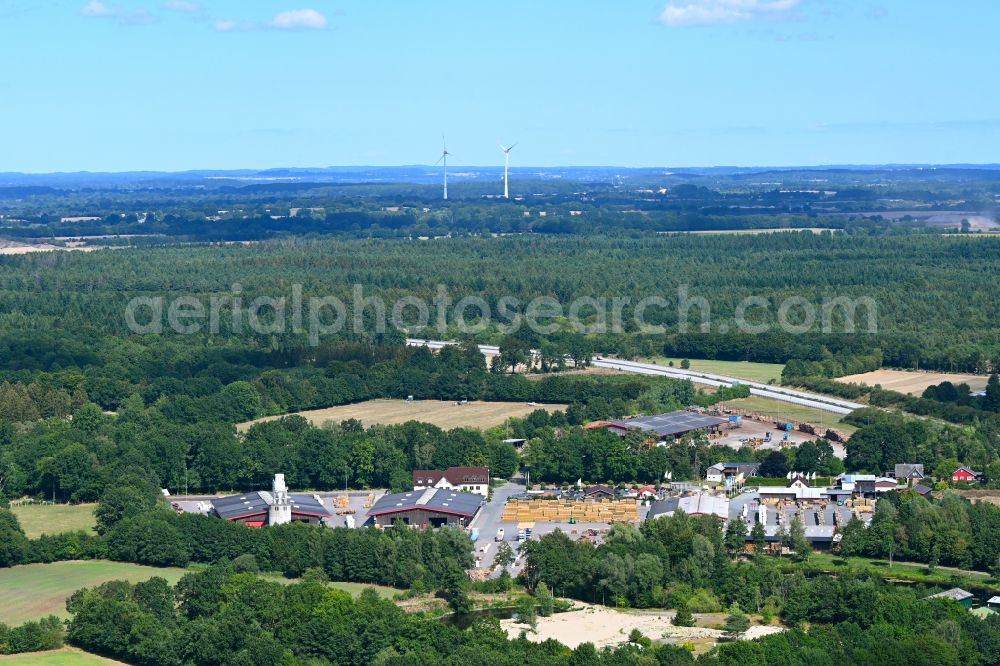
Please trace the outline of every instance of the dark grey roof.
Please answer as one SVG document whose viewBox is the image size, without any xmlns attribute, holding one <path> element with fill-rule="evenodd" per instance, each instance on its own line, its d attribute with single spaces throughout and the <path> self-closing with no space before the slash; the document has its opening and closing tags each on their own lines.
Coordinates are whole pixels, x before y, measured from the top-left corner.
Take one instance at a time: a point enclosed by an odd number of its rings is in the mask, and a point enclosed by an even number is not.
<svg viewBox="0 0 1000 666">
<path fill-rule="evenodd" d="M 266 515 L 273 500 L 271 493 L 258 491 L 244 494 L 223 497 L 212 500 L 213 507 L 218 516 L 226 520 L 230 520 L 257 515 Z M 310 494 L 289 494 L 292 514 L 326 517 L 330 516 L 330 512 Z"/>
<path fill-rule="evenodd" d="M 671 497 L 661 500 L 655 501 L 651 504 L 645 520 L 655 519 L 660 516 L 676 512 L 679 505 L 679 497 Z"/>
<path fill-rule="evenodd" d="M 259 491 L 241 495 L 228 496 L 212 500 L 212 504 L 215 511 L 221 518 L 229 520 L 268 513 L 269 505 Z"/>
<path fill-rule="evenodd" d="M 327 509 L 311 495 L 307 494 L 290 494 L 291 506 L 292 514 L 314 515 L 321 517 L 327 517 L 331 515 L 329 510 Z"/>
<path fill-rule="evenodd" d="M 697 430 L 706 429 L 719 426 L 727 421 L 724 419 L 682 410 L 659 415 L 610 422 L 611 424 L 620 428 L 650 431 L 662 436 L 680 435 Z"/>
<path fill-rule="evenodd" d="M 441 513 L 445 513 L 464 516 L 474 516 L 484 501 L 483 495 L 431 488 L 409 492 L 386 495 L 379 499 L 369 511 L 367 516 L 374 516 L 401 512 L 418 509 Z"/>
<path fill-rule="evenodd" d="M 928 493 L 932 492 L 932 488 L 921 484 L 915 484 L 911 489 L 919 494 L 924 495 L 928 494 Z"/>
<path fill-rule="evenodd" d="M 894 474 L 897 479 L 916 478 L 924 478 L 924 464 L 896 464 L 894 467 Z"/>
</svg>

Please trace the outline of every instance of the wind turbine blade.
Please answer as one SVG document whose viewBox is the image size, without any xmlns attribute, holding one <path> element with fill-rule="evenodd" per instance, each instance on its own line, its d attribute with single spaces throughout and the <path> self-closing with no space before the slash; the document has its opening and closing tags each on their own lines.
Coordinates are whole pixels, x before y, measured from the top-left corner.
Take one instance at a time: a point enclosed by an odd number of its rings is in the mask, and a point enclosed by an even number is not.
<svg viewBox="0 0 1000 666">
<path fill-rule="evenodd" d="M 441 163 L 445 156 L 444 157 L 444 154 L 433 164 L 436 165 L 440 163 Z"/>
<path fill-rule="evenodd" d="M 506 149 L 507 153 L 508 152 L 512 150 L 516 145 L 519 145 L 516 142 Z"/>
</svg>

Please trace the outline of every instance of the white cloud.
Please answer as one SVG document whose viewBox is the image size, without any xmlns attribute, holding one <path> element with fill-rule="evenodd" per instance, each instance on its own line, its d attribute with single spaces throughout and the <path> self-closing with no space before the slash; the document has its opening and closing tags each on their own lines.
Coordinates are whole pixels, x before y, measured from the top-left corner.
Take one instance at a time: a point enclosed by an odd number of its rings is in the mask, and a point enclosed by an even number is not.
<svg viewBox="0 0 1000 666">
<path fill-rule="evenodd" d="M 329 21 L 324 15 L 314 9 L 301 9 L 281 12 L 272 17 L 269 21 L 263 23 L 231 20 L 217 20 L 214 25 L 216 31 L 223 32 L 234 32 L 258 30 L 284 30 L 288 31 L 305 30 L 322 30 L 328 27 Z"/>
<path fill-rule="evenodd" d="M 284 30 L 296 30 L 325 29 L 328 25 L 328 21 L 326 17 L 318 11 L 311 9 L 301 9 L 281 12 L 275 15 L 268 24 L 268 27 Z"/>
<path fill-rule="evenodd" d="M 100 0 L 90 0 L 80 11 L 81 15 L 88 17 L 102 18 L 113 17 L 120 15 L 121 9 L 115 6 L 111 6 L 106 4 Z"/>
<path fill-rule="evenodd" d="M 101 0 L 90 0 L 79 10 L 82 16 L 90 18 L 113 19 L 120 25 L 130 26 L 139 25 L 146 25 L 157 22 L 157 17 L 144 9 L 140 9 L 132 11 L 125 9 L 119 5 L 106 3 Z"/>
<path fill-rule="evenodd" d="M 760 18 L 785 18 L 801 4 L 801 0 L 670 0 L 657 19 L 661 23 L 670 27 L 703 26 L 744 22 Z"/>
<path fill-rule="evenodd" d="M 188 0 L 168 0 L 163 4 L 163 8 L 172 11 L 183 13 L 199 13 L 204 9 L 199 3 Z"/>
</svg>

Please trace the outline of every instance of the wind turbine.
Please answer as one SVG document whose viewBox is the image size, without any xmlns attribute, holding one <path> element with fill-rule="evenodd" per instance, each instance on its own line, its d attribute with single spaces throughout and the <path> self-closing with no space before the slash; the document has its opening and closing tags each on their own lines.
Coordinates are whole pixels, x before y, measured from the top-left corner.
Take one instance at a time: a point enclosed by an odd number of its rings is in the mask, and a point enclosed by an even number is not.
<svg viewBox="0 0 1000 666">
<path fill-rule="evenodd" d="M 435 165 L 443 162 L 444 171 L 443 180 L 443 199 L 447 201 L 448 197 L 447 163 L 447 157 L 452 154 L 447 151 L 444 135 L 442 136 L 443 150 L 440 158 L 435 163 Z"/>
<path fill-rule="evenodd" d="M 501 143 L 499 147 L 504 154 L 504 198 L 509 199 L 508 177 L 509 167 L 509 153 L 517 144 L 515 143 L 508 147 L 504 147 Z"/>
</svg>

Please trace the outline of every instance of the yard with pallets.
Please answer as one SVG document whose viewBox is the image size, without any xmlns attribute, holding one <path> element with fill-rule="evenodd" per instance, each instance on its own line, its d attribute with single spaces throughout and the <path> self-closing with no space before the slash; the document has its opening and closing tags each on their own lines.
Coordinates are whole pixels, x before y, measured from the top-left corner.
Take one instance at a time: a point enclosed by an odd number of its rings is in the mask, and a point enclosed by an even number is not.
<svg viewBox="0 0 1000 666">
<path fill-rule="evenodd" d="M 832 428 L 848 435 L 853 434 L 858 428 L 842 421 L 839 415 L 803 405 L 798 405 L 759 396 L 751 396 L 747 398 L 726 401 L 724 405 L 730 408 L 746 410 L 777 420 L 783 420 L 808 423 L 823 429 Z M 819 430 L 817 434 L 823 434 Z"/>
<path fill-rule="evenodd" d="M 177 582 L 187 571 L 179 568 L 158 568 L 125 563 L 105 561 L 69 561 L 44 564 L 32 564 L 0 569 L 0 622 L 10 625 L 17 625 L 29 620 L 35 620 L 52 614 L 66 619 L 65 601 L 72 593 L 81 588 L 95 586 L 111 580 L 144 581 L 156 576 L 162 577 L 172 584 Z"/>
<path fill-rule="evenodd" d="M 96 504 L 79 504 L 75 505 L 59 504 L 38 504 L 18 504 L 12 505 L 11 510 L 18 519 L 26 535 L 30 538 L 36 538 L 44 534 L 52 535 L 80 530 L 93 533 L 96 523 L 94 512 Z"/>
<path fill-rule="evenodd" d="M 686 370 L 703 373 L 716 374 L 756 382 L 767 383 L 771 380 L 779 382 L 785 364 L 737 361 L 689 359 L 690 367 Z M 658 356 L 643 360 L 665 366 L 672 364 L 674 369 L 681 369 L 681 358 Z"/>
<path fill-rule="evenodd" d="M 471 401 L 466 404 L 457 404 L 453 401 L 377 399 L 365 402 L 296 413 L 318 426 L 326 422 L 338 423 L 351 419 L 358 419 L 364 426 L 401 424 L 410 421 L 429 423 L 446 430 L 462 427 L 485 429 L 502 424 L 510 418 L 524 417 L 539 408 L 550 412 L 565 410 L 567 405 L 557 404 L 541 404 L 531 405 L 525 402 L 495 402 Z M 257 422 L 279 419 L 286 415 L 277 415 L 254 420 L 236 425 L 239 431 L 244 431 Z"/>
<path fill-rule="evenodd" d="M 638 522 L 638 500 L 525 500 L 511 499 L 505 505 L 501 520 L 505 522 L 568 522 L 571 518 L 581 523 Z"/>
</svg>

